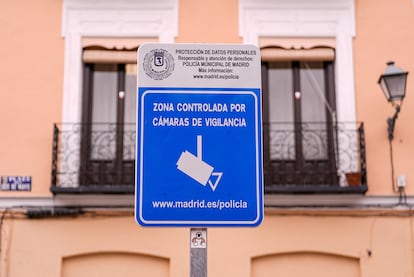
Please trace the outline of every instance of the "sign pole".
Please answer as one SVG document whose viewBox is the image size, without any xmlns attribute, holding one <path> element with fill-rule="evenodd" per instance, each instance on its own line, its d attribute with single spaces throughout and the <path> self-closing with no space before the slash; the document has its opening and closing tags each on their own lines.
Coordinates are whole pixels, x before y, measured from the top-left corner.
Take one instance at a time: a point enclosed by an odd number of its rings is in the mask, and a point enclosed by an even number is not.
<svg viewBox="0 0 414 277">
<path fill-rule="evenodd" d="M 190 277 L 207 277 L 207 228 L 191 228 L 190 231 Z"/>
</svg>

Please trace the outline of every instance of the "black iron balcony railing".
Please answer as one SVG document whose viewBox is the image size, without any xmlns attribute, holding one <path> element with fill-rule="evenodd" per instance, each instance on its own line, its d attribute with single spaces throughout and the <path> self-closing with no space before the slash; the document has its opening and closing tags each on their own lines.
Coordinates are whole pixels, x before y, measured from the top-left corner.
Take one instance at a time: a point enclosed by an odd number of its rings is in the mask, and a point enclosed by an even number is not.
<svg viewBox="0 0 414 277">
<path fill-rule="evenodd" d="M 364 130 L 362 123 L 338 123 L 334 125 L 325 123 L 304 123 L 300 124 L 286 123 L 263 124 L 263 140 L 265 193 L 322 193 L 343 192 L 364 193 L 367 189 Z M 51 192 L 58 193 L 133 193 L 135 178 L 135 124 L 72 124 L 54 124 L 52 168 L 52 181 Z"/>
<path fill-rule="evenodd" d="M 265 193 L 280 193 L 284 192 L 291 193 L 328 193 L 339 192 L 362 193 L 367 191 L 364 127 L 362 123 L 346 123 L 342 122 L 333 124 L 325 122 L 321 123 L 309 122 L 300 124 L 290 123 L 269 123 L 263 125 L 264 133 L 264 167 Z"/>
<path fill-rule="evenodd" d="M 135 124 L 95 123 L 91 124 L 71 123 L 54 124 L 52 171 L 52 182 L 51 191 L 55 193 L 134 193 L 135 171 Z"/>
</svg>

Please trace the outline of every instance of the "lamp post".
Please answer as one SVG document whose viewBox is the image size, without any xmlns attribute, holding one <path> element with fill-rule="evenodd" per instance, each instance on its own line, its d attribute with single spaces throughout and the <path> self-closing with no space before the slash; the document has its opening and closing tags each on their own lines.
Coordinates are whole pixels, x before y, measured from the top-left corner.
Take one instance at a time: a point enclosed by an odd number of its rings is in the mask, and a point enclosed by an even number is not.
<svg viewBox="0 0 414 277">
<path fill-rule="evenodd" d="M 395 184 L 393 155 L 392 146 L 393 134 L 396 120 L 401 109 L 402 103 L 406 93 L 406 84 L 408 72 L 403 71 L 401 68 L 395 66 L 393 61 L 389 61 L 391 62 L 387 62 L 387 67 L 384 73 L 380 77 L 378 81 L 388 102 L 390 102 L 395 108 L 395 112 L 393 116 L 387 119 L 388 133 L 388 137 L 390 149 L 391 172 L 392 184 L 393 190 L 400 192 L 400 203 L 405 202 L 401 200 L 405 198 L 405 194 L 404 187 L 400 187 L 396 188 Z"/>
<path fill-rule="evenodd" d="M 384 73 L 380 77 L 378 81 L 388 102 L 392 103 L 395 108 L 395 112 L 393 116 L 387 119 L 388 131 L 388 138 L 391 142 L 393 139 L 393 134 L 396 120 L 401 109 L 402 103 L 406 93 L 406 83 L 408 72 L 403 71 L 402 69 L 394 65 L 394 61 L 389 61 L 391 62 L 387 62 L 387 67 Z"/>
</svg>

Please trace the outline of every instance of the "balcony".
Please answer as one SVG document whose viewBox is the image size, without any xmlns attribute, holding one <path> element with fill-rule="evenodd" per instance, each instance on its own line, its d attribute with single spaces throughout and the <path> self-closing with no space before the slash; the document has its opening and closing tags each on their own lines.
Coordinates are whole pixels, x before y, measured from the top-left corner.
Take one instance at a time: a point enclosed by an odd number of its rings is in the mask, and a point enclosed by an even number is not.
<svg viewBox="0 0 414 277">
<path fill-rule="evenodd" d="M 367 189 L 364 129 L 363 123 L 342 123 L 333 124 L 312 122 L 299 124 L 287 123 L 272 123 L 264 124 L 264 167 L 265 193 L 365 193 Z"/>
<path fill-rule="evenodd" d="M 135 189 L 135 142 L 136 138 L 135 131 L 135 124 L 96 123 L 92 124 L 68 123 L 54 124 L 53 141 L 52 174 L 52 181 L 51 192 L 57 193 L 134 193 Z"/>
<path fill-rule="evenodd" d="M 264 165 L 265 193 L 365 193 L 367 188 L 364 130 L 362 123 L 341 123 L 331 126 L 316 123 L 288 124 L 263 124 L 264 138 Z M 53 138 L 52 179 L 51 192 L 58 193 L 134 193 L 135 185 L 135 124 L 74 124 L 64 123 L 54 125 Z M 349 179 L 352 174 L 355 180 Z"/>
</svg>

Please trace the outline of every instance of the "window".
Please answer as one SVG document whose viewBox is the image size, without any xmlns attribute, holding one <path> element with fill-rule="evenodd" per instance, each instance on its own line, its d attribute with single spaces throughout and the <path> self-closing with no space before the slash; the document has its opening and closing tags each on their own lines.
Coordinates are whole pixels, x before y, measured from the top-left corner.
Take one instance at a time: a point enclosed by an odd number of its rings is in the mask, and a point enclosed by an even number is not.
<svg viewBox="0 0 414 277">
<path fill-rule="evenodd" d="M 335 116 L 334 65 L 332 61 L 317 62 L 313 61 L 292 61 L 288 62 L 269 62 L 263 63 L 263 100 L 264 104 L 263 115 L 264 126 L 265 174 L 265 185 L 338 185 L 338 176 L 337 172 L 335 142 L 336 137 L 335 130 L 336 117 Z"/>
<path fill-rule="evenodd" d="M 264 101 L 263 114 L 268 123 L 264 127 L 264 157 L 265 193 L 284 192 L 331 193 L 335 192 L 358 193 L 367 191 L 364 130 L 363 123 L 356 122 L 353 57 L 353 38 L 355 34 L 355 0 L 324 1 L 302 0 L 287 1 L 283 0 L 268 1 L 262 0 L 239 0 L 239 31 L 244 43 L 260 45 L 263 62 L 263 91 L 268 93 L 263 97 L 273 97 L 266 100 L 273 102 L 279 90 L 290 89 L 290 95 L 279 96 L 273 106 Z M 349 173 L 359 175 L 357 185 L 352 185 L 348 178 Z M 320 90 L 306 93 L 308 84 L 319 84 Z M 289 132 L 291 137 L 285 139 L 284 148 L 276 143 L 280 136 L 286 136 Z M 270 132 L 270 120 L 279 121 L 273 129 L 274 133 Z M 301 88 L 296 95 L 299 99 L 294 98 L 296 87 Z M 291 122 L 283 127 L 282 120 Z M 330 124 L 329 120 L 335 120 L 337 124 Z M 319 123 L 319 132 L 314 131 Z M 283 133 L 280 129 L 291 130 Z M 312 97 L 316 92 L 319 97 Z M 296 168 L 303 170 L 300 174 Z M 316 114 L 317 107 L 321 107 Z"/>
<path fill-rule="evenodd" d="M 141 43 L 148 42 L 172 43 L 178 32 L 178 0 L 161 0 L 157 1 L 145 0 L 139 1 L 121 0 L 117 1 L 71 0 L 64 0 L 62 8 L 62 33 L 65 43 L 65 62 L 63 96 L 62 123 L 54 124 L 53 141 L 52 178 L 51 192 L 56 193 L 98 193 L 102 192 L 117 193 L 134 193 L 133 179 L 134 147 L 135 134 L 130 133 L 130 126 L 134 125 L 135 113 L 135 101 L 129 92 L 135 77 L 136 50 Z"/>
<path fill-rule="evenodd" d="M 114 63 L 84 63 L 84 91 L 83 104 L 81 150 L 80 185 L 134 185 L 134 170 L 136 103 L 136 64 Z"/>
</svg>

